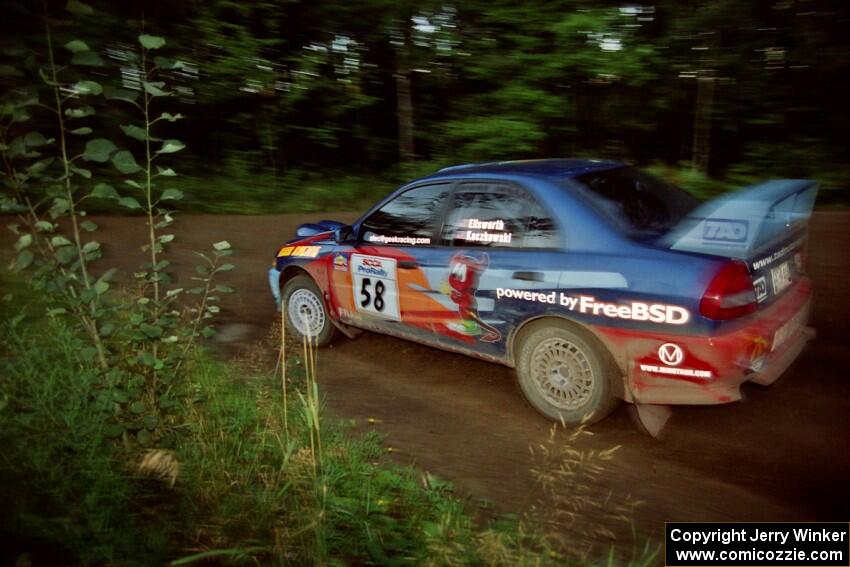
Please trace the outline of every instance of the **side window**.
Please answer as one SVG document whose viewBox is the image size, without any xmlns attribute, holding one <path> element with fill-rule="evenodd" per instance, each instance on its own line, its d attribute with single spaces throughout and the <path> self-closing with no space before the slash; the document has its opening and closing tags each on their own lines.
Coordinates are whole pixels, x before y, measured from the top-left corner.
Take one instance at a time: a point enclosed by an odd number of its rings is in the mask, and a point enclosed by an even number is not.
<svg viewBox="0 0 850 567">
<path fill-rule="evenodd" d="M 559 233 L 555 222 L 544 208 L 535 201 L 529 201 L 529 207 L 527 213 L 527 219 L 526 230 L 523 241 L 523 247 L 528 248 L 560 248 Z"/>
<path fill-rule="evenodd" d="M 443 207 L 451 186 L 447 183 L 442 183 L 414 188 L 401 194 L 368 217 L 361 225 L 361 240 L 369 243 L 397 245 L 429 245 L 434 231 L 436 218 Z"/>
<path fill-rule="evenodd" d="M 495 183 L 467 183 L 460 186 L 453 198 L 443 231 L 443 242 L 448 245 L 470 247 L 545 248 L 558 246 L 558 236 L 554 222 L 541 206 L 530 198 L 525 191 L 510 185 Z"/>
</svg>

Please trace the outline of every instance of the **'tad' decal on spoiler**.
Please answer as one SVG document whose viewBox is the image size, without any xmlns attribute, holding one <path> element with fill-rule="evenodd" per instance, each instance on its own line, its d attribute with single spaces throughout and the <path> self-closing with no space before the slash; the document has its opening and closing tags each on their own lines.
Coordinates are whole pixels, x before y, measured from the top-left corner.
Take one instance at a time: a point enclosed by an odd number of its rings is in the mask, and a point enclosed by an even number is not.
<svg viewBox="0 0 850 567">
<path fill-rule="evenodd" d="M 749 229 L 749 222 L 744 220 L 724 219 L 706 219 L 703 223 L 704 228 L 703 235 L 703 239 L 707 241 L 737 243 L 742 243 L 746 242 Z"/>
</svg>

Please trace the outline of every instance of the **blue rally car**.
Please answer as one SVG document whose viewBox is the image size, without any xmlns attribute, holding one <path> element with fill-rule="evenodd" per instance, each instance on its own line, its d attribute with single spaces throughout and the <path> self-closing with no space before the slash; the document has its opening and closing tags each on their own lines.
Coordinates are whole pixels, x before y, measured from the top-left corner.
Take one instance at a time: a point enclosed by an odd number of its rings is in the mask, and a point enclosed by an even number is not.
<svg viewBox="0 0 850 567">
<path fill-rule="evenodd" d="M 599 160 L 555 159 L 453 166 L 399 188 L 350 226 L 331 221 L 299 226 L 296 239 L 279 248 L 269 278 L 273 295 L 285 311 L 287 328 L 324 346 L 339 332 L 353 337 L 355 330 L 371 330 L 514 367 L 520 388 L 531 405 L 549 418 L 570 423 L 601 420 L 622 400 L 647 408 L 670 404 L 719 404 L 739 400 L 742 382 L 773 383 L 798 356 L 813 332 L 807 325 L 813 287 L 805 272 L 807 222 L 818 190 L 810 180 L 772 180 L 701 204 L 688 194 L 625 164 Z"/>
</svg>

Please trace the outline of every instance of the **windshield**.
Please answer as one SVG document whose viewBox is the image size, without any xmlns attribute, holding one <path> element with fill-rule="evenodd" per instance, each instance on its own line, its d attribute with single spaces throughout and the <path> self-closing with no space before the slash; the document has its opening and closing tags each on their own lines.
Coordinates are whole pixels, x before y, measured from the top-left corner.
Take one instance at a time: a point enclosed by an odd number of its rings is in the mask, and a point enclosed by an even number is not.
<svg viewBox="0 0 850 567">
<path fill-rule="evenodd" d="M 699 204 L 698 200 L 686 192 L 659 179 L 628 166 L 595 171 L 577 176 L 573 179 L 592 203 L 596 205 L 603 213 L 612 218 L 632 236 L 641 237 L 657 236 L 668 231 Z"/>
</svg>

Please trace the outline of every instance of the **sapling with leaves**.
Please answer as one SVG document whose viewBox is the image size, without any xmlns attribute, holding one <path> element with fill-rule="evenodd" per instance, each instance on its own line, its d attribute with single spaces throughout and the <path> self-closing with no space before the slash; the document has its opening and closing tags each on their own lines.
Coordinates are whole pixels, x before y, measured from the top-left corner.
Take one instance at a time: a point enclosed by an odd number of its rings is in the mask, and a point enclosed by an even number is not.
<svg viewBox="0 0 850 567">
<path fill-rule="evenodd" d="M 178 175 L 174 168 L 163 162 L 186 146 L 179 140 L 157 136 L 162 123 L 174 123 L 183 118 L 181 114 L 168 112 L 163 105 L 173 93 L 166 85 L 167 72 L 183 67 L 183 63 L 153 55 L 166 44 L 164 38 L 143 33 L 138 36 L 138 53 L 128 55 L 130 62 L 136 66 L 141 82 L 141 93 L 117 89 L 106 96 L 130 105 L 135 111 L 135 118 L 120 127 L 131 146 L 136 146 L 136 152 L 121 148 L 105 138 L 90 140 L 83 158 L 93 162 L 110 163 L 124 176 L 124 184 L 132 194 L 122 194 L 113 185 L 99 183 L 92 193 L 101 198 L 114 199 L 120 206 L 144 212 L 147 222 L 147 240 L 142 248 L 149 258 L 134 275 L 142 286 L 129 319 L 131 326 L 129 337 L 135 352 L 129 361 L 130 371 L 145 377 L 142 399 L 137 401 L 137 409 L 145 413 L 161 405 L 162 397 L 172 397 L 178 372 L 189 354 L 197 336 L 212 333 L 207 320 L 217 313 L 220 294 L 232 292 L 229 287 L 211 283 L 216 275 L 234 268 L 233 264 L 221 263 L 220 259 L 231 254 L 230 243 L 223 241 L 214 244 L 212 254 L 200 254 L 205 263 L 197 267 L 200 284 L 189 289 L 170 286 L 169 261 L 165 256 L 166 247 L 176 236 L 168 231 L 174 221 L 173 210 L 168 207 L 184 196 L 179 189 L 168 187 L 168 181 Z M 183 294 L 196 294 L 200 299 L 187 307 Z M 139 439 L 144 445 L 150 440 Z"/>
<path fill-rule="evenodd" d="M 156 79 L 164 70 L 178 68 L 180 64 L 158 57 L 151 61 L 151 52 L 165 45 L 164 38 L 143 34 L 138 37 L 140 46 L 138 54 L 127 54 L 136 65 L 141 78 L 142 94 L 124 90 L 116 90 L 108 94 L 108 98 L 128 103 L 138 111 L 140 120 L 120 126 L 126 137 L 141 143 L 143 158 L 139 161 L 131 150 L 121 149 L 108 139 L 102 138 L 93 139 L 87 145 L 83 158 L 91 162 L 110 163 L 125 177 L 124 184 L 142 196 L 142 203 L 134 196 L 121 194 L 111 185 L 99 183 L 92 194 L 100 198 L 114 199 L 122 206 L 132 210 L 143 210 L 147 218 L 147 241 L 142 247 L 149 255 L 149 260 L 135 276 L 142 283 L 142 295 L 136 301 L 138 310 L 131 318 L 134 328 L 133 339 L 140 347 L 134 362 L 145 368 L 151 379 L 149 386 L 151 403 L 155 402 L 158 377 L 167 364 L 167 358 L 162 351 L 165 346 L 178 342 L 177 329 L 181 326 L 179 312 L 171 306 L 182 290 L 178 289 L 165 292 L 163 286 L 170 282 L 167 270 L 170 262 L 162 257 L 165 245 L 175 239 L 173 234 L 164 232 L 173 222 L 172 211 L 166 208 L 168 203 L 182 199 L 182 191 L 161 186 L 161 180 L 176 176 L 174 169 L 155 163 L 163 156 L 181 151 L 185 145 L 178 140 L 158 138 L 154 133 L 154 126 L 163 121 L 174 122 L 182 118 L 180 114 L 164 112 L 155 113 L 155 107 L 160 107 L 159 100 L 172 94 L 166 90 L 164 81 Z"/>
<path fill-rule="evenodd" d="M 226 294 L 235 291 L 231 287 L 220 284 L 213 285 L 215 275 L 235 269 L 235 264 L 220 261 L 233 253 L 228 241 L 221 241 L 213 244 L 213 249 L 210 254 L 196 253 L 205 262 L 196 266 L 197 276 L 191 278 L 200 284 L 185 291 L 188 293 L 201 296 L 199 300 L 194 306 L 187 307 L 187 311 L 191 319 L 191 326 L 184 342 L 184 346 L 178 364 L 182 364 L 198 336 L 209 337 L 214 334 L 214 330 L 207 322 L 220 312 L 219 302 L 220 298 L 219 294 Z"/>
<path fill-rule="evenodd" d="M 189 357 L 198 337 L 211 335 L 210 319 L 218 312 L 221 294 L 233 292 L 229 287 L 212 283 L 218 274 L 235 268 L 223 260 L 232 253 L 229 242 L 216 242 L 197 268 L 197 285 L 185 290 L 170 284 L 165 248 L 176 237 L 167 230 L 175 220 L 169 205 L 182 198 L 182 192 L 166 185 L 178 173 L 164 161 L 185 147 L 179 140 L 157 137 L 162 125 L 183 119 L 179 113 L 169 113 L 163 104 L 171 94 L 165 83 L 169 70 L 179 69 L 183 64 L 153 55 L 166 44 L 163 38 L 141 33 L 137 54 L 127 53 L 127 63 L 137 67 L 141 79 L 138 91 L 116 88 L 86 79 L 80 68 L 105 65 L 102 58 L 81 39 L 68 40 L 58 54 L 54 52 L 53 23 L 45 5 L 46 64 L 39 71 L 42 87 L 11 90 L 0 97 L 0 156 L 2 160 L 2 211 L 19 215 L 21 222 L 10 227 L 18 233 L 14 266 L 28 271 L 32 286 L 50 295 L 48 316 L 61 317 L 78 326 L 87 342 L 77 348 L 81 375 L 91 376 L 92 394 L 110 416 L 109 435 L 146 445 L 162 442 L 180 421 L 177 409 L 187 386 L 180 370 Z M 139 294 L 109 293 L 113 270 L 92 271 L 91 263 L 100 257 L 100 244 L 85 234 L 98 229 L 81 208 L 87 199 L 113 200 L 117 205 L 146 214 L 148 232 L 143 248 L 150 259 L 134 274 L 141 286 Z M 92 99 L 101 95 L 137 110 L 135 117 L 120 127 L 129 140 L 122 144 L 96 136 L 84 120 L 96 113 Z M 95 183 L 89 164 L 111 164 L 125 177 L 121 191 L 108 183 Z M 46 109 L 57 122 L 51 138 L 26 128 L 34 109 Z M 66 8 L 75 16 L 94 13 L 91 7 L 74 0 Z"/>
<path fill-rule="evenodd" d="M 74 154 L 75 138 L 90 134 L 92 129 L 81 124 L 80 120 L 96 113 L 87 100 L 102 94 L 102 86 L 97 82 L 80 78 L 76 68 L 80 66 L 102 65 L 102 61 L 82 40 L 76 39 L 65 43 L 64 50 L 57 53 L 52 30 L 56 23 L 44 4 L 44 17 L 47 63 L 39 68 L 39 74 L 48 94 L 41 103 L 36 89 L 22 89 L 19 95 L 7 97 L 0 111 L 0 130 L 5 186 L 4 209 L 17 213 L 23 223 L 9 227 L 18 234 L 15 265 L 16 269 L 36 268 L 32 281 L 34 288 L 51 292 L 58 303 L 47 314 L 57 316 L 69 313 L 74 316 L 72 320 L 83 328 L 91 346 L 80 349 L 78 354 L 82 361 L 96 360 L 102 370 L 109 369 L 110 363 L 103 336 L 110 327 L 99 324 L 104 314 L 102 296 L 110 287 L 108 281 L 114 272 L 110 271 L 98 278 L 92 274 L 90 264 L 100 257 L 100 243 L 83 236 L 98 227 L 86 218 L 80 204 L 91 195 L 84 194 L 79 179 L 91 179 L 91 171 L 81 166 L 82 153 Z M 36 131 L 25 131 L 24 125 L 30 118 L 29 110 L 36 107 L 48 110 L 56 121 L 55 137 L 48 138 Z M 75 16 L 84 5 L 72 1 L 67 8 Z M 57 152 L 55 156 L 44 154 L 51 149 Z M 59 63 L 59 58 L 71 60 L 64 64 Z"/>
</svg>

